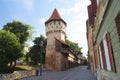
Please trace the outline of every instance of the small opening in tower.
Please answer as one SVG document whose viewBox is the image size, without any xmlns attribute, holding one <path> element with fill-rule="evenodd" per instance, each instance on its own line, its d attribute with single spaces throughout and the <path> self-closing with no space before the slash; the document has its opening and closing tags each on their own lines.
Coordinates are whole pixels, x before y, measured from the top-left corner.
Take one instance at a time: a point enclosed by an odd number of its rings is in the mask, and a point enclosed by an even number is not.
<svg viewBox="0 0 120 80">
<path fill-rule="evenodd" d="M 56 21 L 54 21 L 54 26 L 56 23 Z"/>
<path fill-rule="evenodd" d="M 59 26 L 61 24 L 60 20 L 59 22 Z"/>
</svg>

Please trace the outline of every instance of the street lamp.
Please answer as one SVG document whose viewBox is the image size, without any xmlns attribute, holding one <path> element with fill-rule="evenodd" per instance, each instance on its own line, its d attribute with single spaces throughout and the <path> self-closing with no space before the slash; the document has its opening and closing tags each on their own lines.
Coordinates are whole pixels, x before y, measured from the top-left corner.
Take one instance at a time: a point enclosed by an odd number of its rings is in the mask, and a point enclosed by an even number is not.
<svg viewBox="0 0 120 80">
<path fill-rule="evenodd" d="M 40 76 L 42 76 L 42 50 L 43 42 L 41 40 L 40 45 L 41 48 L 40 53 Z"/>
</svg>

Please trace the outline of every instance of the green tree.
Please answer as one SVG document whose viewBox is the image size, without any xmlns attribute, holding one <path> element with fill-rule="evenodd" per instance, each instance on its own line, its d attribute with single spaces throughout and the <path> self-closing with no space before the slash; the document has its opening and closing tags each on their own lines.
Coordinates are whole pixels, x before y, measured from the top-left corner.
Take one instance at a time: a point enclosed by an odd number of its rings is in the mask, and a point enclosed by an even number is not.
<svg viewBox="0 0 120 80">
<path fill-rule="evenodd" d="M 66 42 L 75 53 L 77 55 L 82 54 L 81 49 L 82 51 L 82 47 L 80 47 L 79 48 L 78 43 L 73 42 L 67 39 L 67 36 L 66 38 Z"/>
<path fill-rule="evenodd" d="M 24 24 L 24 23 L 18 21 L 8 22 L 7 24 L 3 26 L 3 30 L 5 30 L 14 33 L 18 38 L 19 39 L 19 43 L 21 44 L 22 47 L 22 53 L 21 53 L 21 56 L 18 57 L 24 57 L 24 48 L 26 46 L 26 43 L 25 43 L 28 39 L 32 38 L 32 33 L 34 32 L 32 31 L 33 30 L 33 27 L 27 24 Z M 16 62 L 15 62 L 16 63 Z M 16 64 L 15 65 L 16 65 Z"/>
<path fill-rule="evenodd" d="M 40 61 L 41 55 L 40 57 L 41 51 L 41 45 L 40 47 L 41 42 L 43 42 L 42 49 L 42 62 L 44 65 L 45 61 L 45 57 L 46 49 L 45 51 L 46 47 L 46 39 L 42 34 L 40 37 L 36 37 L 34 41 L 33 40 L 34 44 L 30 49 L 30 50 L 26 56 L 27 58 L 30 57 L 30 58 L 33 62 L 35 64 L 40 63 Z"/>
<path fill-rule="evenodd" d="M 2 30 L 0 30 L 0 72 L 3 72 L 1 71 L 5 72 L 4 69 L 5 71 L 8 66 L 8 63 L 13 63 L 11 62 L 16 61 L 16 59 L 20 56 L 21 50 L 21 46 L 19 42 L 19 38 L 16 37 L 16 35 L 8 31 Z M 12 65 L 13 64 L 9 65 L 12 66 Z"/>
<path fill-rule="evenodd" d="M 12 21 L 14 22 L 9 22 L 5 25 L 3 26 L 3 30 L 5 30 L 9 31 L 13 33 L 19 38 L 19 42 L 22 44 L 24 44 L 28 39 L 32 37 L 32 31 L 33 27 L 29 25 L 21 23 L 22 22 L 16 21 Z"/>
<path fill-rule="evenodd" d="M 87 65 L 88 63 L 88 61 L 86 57 L 84 56 L 83 55 L 82 60 L 83 65 Z"/>
</svg>

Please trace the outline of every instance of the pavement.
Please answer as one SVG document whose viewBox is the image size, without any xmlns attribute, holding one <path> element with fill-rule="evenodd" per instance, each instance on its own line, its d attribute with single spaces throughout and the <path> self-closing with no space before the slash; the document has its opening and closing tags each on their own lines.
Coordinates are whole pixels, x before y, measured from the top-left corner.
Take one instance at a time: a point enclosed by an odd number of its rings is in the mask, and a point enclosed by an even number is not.
<svg viewBox="0 0 120 80">
<path fill-rule="evenodd" d="M 96 80 L 92 72 L 90 71 L 92 70 L 87 69 L 87 66 L 79 66 L 77 67 L 76 67 L 69 69 L 65 71 L 55 71 L 47 70 L 43 70 L 42 75 L 43 76 L 37 75 L 39 76 L 34 76 L 26 78 L 20 79 L 21 80 Z"/>
</svg>

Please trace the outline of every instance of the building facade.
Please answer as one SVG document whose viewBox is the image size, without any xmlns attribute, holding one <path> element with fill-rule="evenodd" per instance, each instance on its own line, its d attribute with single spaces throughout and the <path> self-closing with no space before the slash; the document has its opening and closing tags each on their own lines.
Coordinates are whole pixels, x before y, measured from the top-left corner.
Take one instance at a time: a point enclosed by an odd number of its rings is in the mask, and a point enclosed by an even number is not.
<svg viewBox="0 0 120 80">
<path fill-rule="evenodd" d="M 98 80 L 120 80 L 120 46 L 120 4 L 120 0 L 91 0 L 91 5 L 88 6 L 88 15 L 89 17 L 87 21 L 87 33 L 88 45 L 90 64 L 91 68 L 93 72 L 96 76 Z"/>
<path fill-rule="evenodd" d="M 71 51 L 69 47 L 66 43 L 65 41 L 66 31 L 66 27 L 67 23 L 61 18 L 57 10 L 58 9 L 54 9 L 53 13 L 49 19 L 45 22 L 46 32 L 47 40 L 46 55 L 46 63 L 45 65 L 48 69 L 55 70 L 59 71 L 68 69 L 68 68 L 72 67 L 72 65 L 75 61 L 78 58 L 73 54 L 75 53 Z M 71 56 L 73 57 L 70 57 Z M 72 59 L 69 59 L 70 58 Z"/>
</svg>

